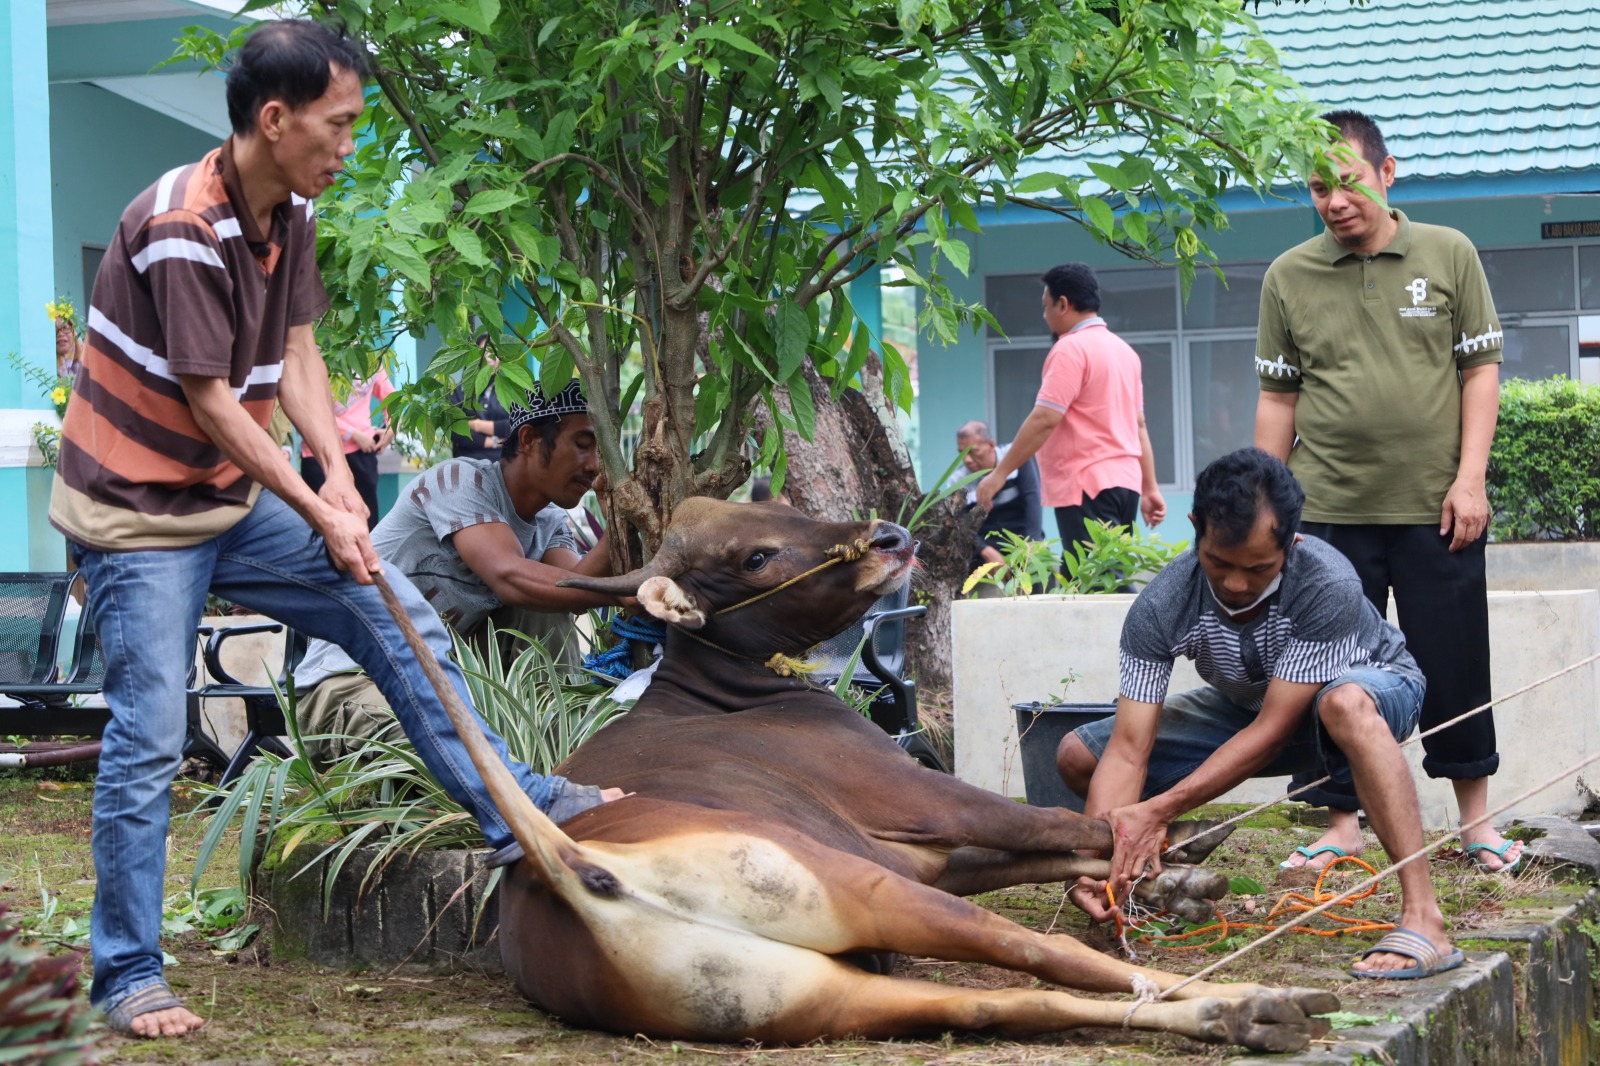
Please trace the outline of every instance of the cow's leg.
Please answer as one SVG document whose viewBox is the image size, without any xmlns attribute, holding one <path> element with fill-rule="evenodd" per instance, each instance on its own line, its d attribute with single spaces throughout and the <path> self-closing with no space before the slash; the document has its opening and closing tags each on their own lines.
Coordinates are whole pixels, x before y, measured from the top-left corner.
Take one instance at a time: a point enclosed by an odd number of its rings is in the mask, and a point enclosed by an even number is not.
<svg viewBox="0 0 1600 1066">
<path fill-rule="evenodd" d="M 808 1004 L 806 1026 L 831 1038 L 863 1037 L 881 1039 L 918 1033 L 958 1030 L 986 1030 L 1010 1036 L 1032 1036 L 1085 1026 L 1122 1027 L 1176 1033 L 1199 1041 L 1236 1044 L 1258 1051 L 1299 1051 L 1329 1030 L 1327 1022 L 1309 1017 L 1296 1002 L 1282 995 L 1258 994 L 1240 998 L 1203 998 L 1140 1004 L 1130 1001 L 1090 1000 L 1051 990 L 973 990 L 913 980 L 861 975 L 850 986 L 833 990 L 828 1003 Z"/>
<path fill-rule="evenodd" d="M 1069 882 L 1083 875 L 1104 881 L 1109 875 L 1109 860 L 1065 854 L 1020 854 L 976 848 L 961 848 L 952 853 L 943 872 L 933 881 L 933 887 L 957 895 L 970 895 L 1018 885 Z M 1220 872 L 1189 866 L 1166 866 L 1158 876 L 1141 880 L 1134 890 L 1140 902 L 1154 909 L 1171 911 L 1191 921 L 1203 922 L 1215 917 L 1213 902 L 1227 893 L 1228 879 Z"/>
</svg>

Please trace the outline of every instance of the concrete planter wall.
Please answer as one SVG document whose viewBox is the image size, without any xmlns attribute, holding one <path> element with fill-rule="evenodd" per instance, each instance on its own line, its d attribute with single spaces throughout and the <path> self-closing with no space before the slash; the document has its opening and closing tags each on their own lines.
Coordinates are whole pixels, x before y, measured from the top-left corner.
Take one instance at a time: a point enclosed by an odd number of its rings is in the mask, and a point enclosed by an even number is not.
<svg viewBox="0 0 1600 1066">
<path fill-rule="evenodd" d="M 1489 588 L 1493 590 L 1518 591 L 1549 591 L 1561 589 L 1600 589 L 1600 541 L 1574 542 L 1529 542 L 1489 544 L 1487 548 L 1486 563 Z"/>
<path fill-rule="evenodd" d="M 1033 701 L 1114 701 L 1118 690 L 1117 649 L 1122 622 L 1134 598 L 1131 594 L 964 600 L 952 605 L 953 693 L 957 777 L 1006 796 L 1024 796 L 1013 703 Z M 1528 789 L 1600 744 L 1600 664 L 1591 664 L 1496 708 L 1501 767 L 1492 784 L 1491 801 L 1496 804 Z M 1489 593 L 1493 692 L 1504 695 L 1600 650 L 1600 591 L 1585 589 L 1573 591 Z M 1453 820 L 1455 805 L 1449 783 L 1427 779 L 1420 770 L 1421 748 L 1416 743 L 1406 749 L 1418 783 L 1425 825 L 1442 828 Z M 1570 778 L 1537 795 L 1504 816 L 1577 813 L 1586 803 L 1576 779 Z M 1287 778 L 1250 780 L 1223 798 L 1231 802 L 1262 802 L 1284 794 Z M 1202 684 L 1188 661 L 1177 662 L 1172 692 Z M 1078 677 L 1069 687 L 1061 682 L 1070 672 Z"/>
</svg>

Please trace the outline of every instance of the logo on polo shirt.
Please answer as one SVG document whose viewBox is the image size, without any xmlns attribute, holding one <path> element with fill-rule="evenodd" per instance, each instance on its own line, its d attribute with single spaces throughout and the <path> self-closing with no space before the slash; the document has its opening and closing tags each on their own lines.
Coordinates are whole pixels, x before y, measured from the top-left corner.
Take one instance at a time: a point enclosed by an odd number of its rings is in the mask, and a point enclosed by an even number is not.
<svg viewBox="0 0 1600 1066">
<path fill-rule="evenodd" d="M 1255 356 L 1255 363 L 1258 375 L 1267 375 L 1276 378 L 1301 376 L 1301 370 L 1297 367 L 1287 363 L 1283 354 L 1280 353 L 1275 361 L 1267 361 L 1259 356 Z"/>
<path fill-rule="evenodd" d="M 1399 308 L 1399 316 L 1404 317 L 1436 317 L 1438 308 L 1421 306 L 1428 295 L 1428 280 L 1424 277 L 1416 277 L 1403 289 L 1410 294 L 1412 301 L 1412 306 Z"/>
</svg>

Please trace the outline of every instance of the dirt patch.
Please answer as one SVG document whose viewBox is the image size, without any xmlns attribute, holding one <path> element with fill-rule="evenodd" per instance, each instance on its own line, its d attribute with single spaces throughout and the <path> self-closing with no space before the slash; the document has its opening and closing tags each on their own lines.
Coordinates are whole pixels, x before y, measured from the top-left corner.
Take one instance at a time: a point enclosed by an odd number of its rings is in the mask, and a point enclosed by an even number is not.
<svg viewBox="0 0 1600 1066">
<path fill-rule="evenodd" d="M 174 988 L 209 1024 L 183 1041 L 148 1043 L 107 1037 L 108 1061 L 194 1064 L 365 1063 L 653 1063 L 692 1064 L 737 1061 L 812 1066 L 864 1063 L 944 1064 L 1147 1063 L 1216 1064 L 1235 1053 L 1171 1037 L 1118 1030 L 1085 1030 L 1027 1042 L 966 1036 L 925 1041 L 843 1042 L 814 1047 L 767 1049 L 664 1042 L 571 1030 L 526 1005 L 502 976 L 351 973 L 275 961 L 253 946 L 239 953 L 217 952 L 192 932 L 164 943 L 178 963 L 167 971 Z M 93 887 L 88 842 L 91 789 L 82 782 L 49 782 L 19 774 L 0 775 L 0 901 L 37 927 L 51 898 L 55 909 L 40 933 L 58 932 L 68 919 L 86 923 Z M 1293 935 L 1268 946 L 1233 970 L 1233 979 L 1331 987 L 1347 997 L 1346 1010 L 1383 1018 L 1385 988 L 1355 985 L 1343 971 L 1371 938 Z M 1478 876 L 1458 854 L 1434 861 L 1435 882 L 1456 936 L 1505 922 L 1509 912 L 1547 908 L 1578 888 L 1527 877 L 1512 879 Z M 1232 922 L 1258 921 L 1286 890 L 1309 891 L 1305 884 L 1280 884 L 1275 862 L 1321 832 L 1277 811 L 1227 840 L 1207 863 L 1262 885 L 1262 894 L 1230 896 L 1223 911 Z M 1018 887 L 977 897 L 977 902 L 1032 929 L 1077 936 L 1106 950 L 1119 950 L 1113 931 L 1091 928 L 1082 913 L 1064 904 L 1060 885 Z M 1255 930 L 1230 931 L 1184 944 L 1133 942 L 1141 963 L 1189 974 L 1260 934 Z M 905 958 L 897 975 L 970 987 L 1033 987 L 1033 977 L 980 965 Z M 203 826 L 176 820 L 168 869 L 168 894 L 185 889 Z M 1352 907 L 1355 916 L 1389 921 L 1398 913 L 1398 896 L 1385 890 Z M 225 854 L 214 860 L 206 887 L 225 885 L 237 872 L 235 857 Z M 180 813 L 194 806 L 193 791 L 179 784 L 173 806 Z M 1379 865 L 1383 856 L 1369 833 L 1365 859 Z M 1324 888 L 1353 883 L 1353 876 L 1333 875 Z"/>
</svg>

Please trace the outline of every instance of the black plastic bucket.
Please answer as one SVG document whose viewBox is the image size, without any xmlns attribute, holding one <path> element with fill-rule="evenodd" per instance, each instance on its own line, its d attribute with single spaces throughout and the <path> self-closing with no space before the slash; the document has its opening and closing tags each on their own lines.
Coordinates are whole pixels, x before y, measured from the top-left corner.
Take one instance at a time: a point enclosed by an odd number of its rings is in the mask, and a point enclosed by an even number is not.
<svg viewBox="0 0 1600 1066">
<path fill-rule="evenodd" d="M 1112 716 L 1117 706 L 1113 703 L 1078 703 L 1047 705 L 1037 702 L 1013 704 L 1016 713 L 1021 760 L 1028 805 L 1064 807 L 1081 813 L 1085 801 L 1069 789 L 1062 780 L 1056 766 L 1056 754 L 1063 737 L 1080 726 Z"/>
</svg>

